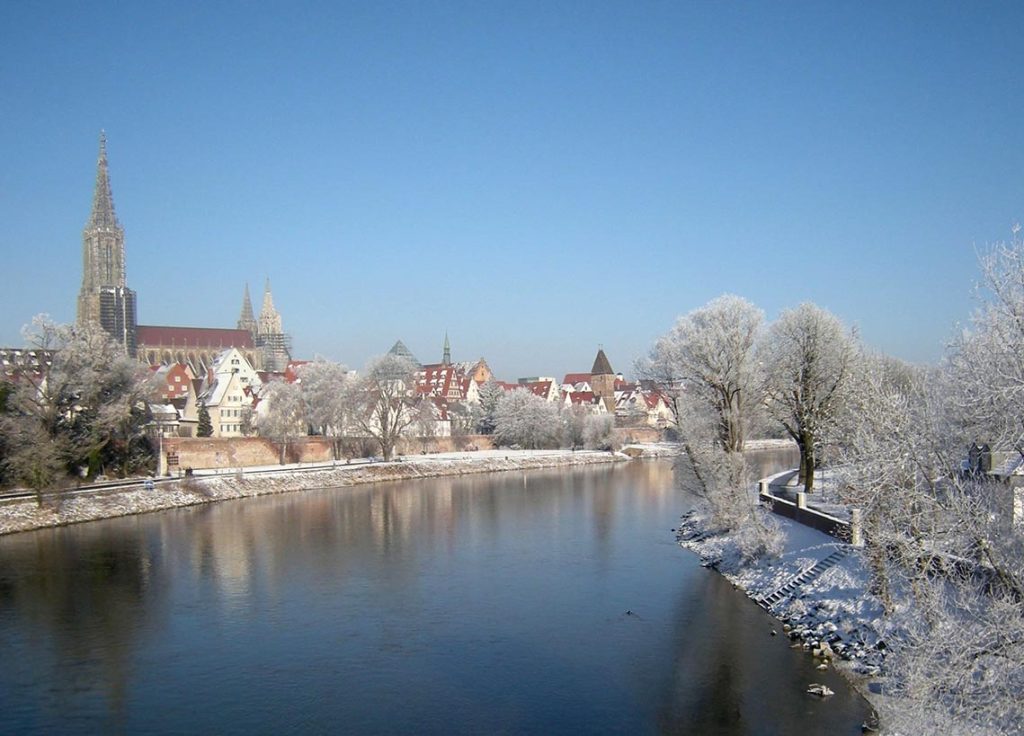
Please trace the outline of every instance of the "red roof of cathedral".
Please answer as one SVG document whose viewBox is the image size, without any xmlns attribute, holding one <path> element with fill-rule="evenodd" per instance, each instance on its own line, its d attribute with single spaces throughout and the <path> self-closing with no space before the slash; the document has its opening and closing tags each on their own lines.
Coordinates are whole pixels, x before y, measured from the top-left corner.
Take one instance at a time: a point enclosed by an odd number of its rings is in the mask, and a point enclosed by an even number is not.
<svg viewBox="0 0 1024 736">
<path fill-rule="evenodd" d="M 168 346 L 205 349 L 234 347 L 239 348 L 253 348 L 252 336 L 247 330 L 218 328 L 185 327 L 138 325 L 136 334 L 138 346 Z"/>
</svg>

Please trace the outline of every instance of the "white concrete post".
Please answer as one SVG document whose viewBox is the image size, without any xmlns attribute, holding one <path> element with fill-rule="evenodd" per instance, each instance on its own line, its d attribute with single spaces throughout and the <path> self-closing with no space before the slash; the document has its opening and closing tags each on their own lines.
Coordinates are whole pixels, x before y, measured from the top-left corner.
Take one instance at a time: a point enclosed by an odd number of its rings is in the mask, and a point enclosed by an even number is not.
<svg viewBox="0 0 1024 736">
<path fill-rule="evenodd" d="M 858 508 L 851 508 L 851 544 L 856 547 L 863 547 L 864 543 L 862 531 L 862 511 Z"/>
<path fill-rule="evenodd" d="M 764 480 L 760 480 L 758 486 L 759 484 L 759 495 L 765 496 L 769 495 L 769 486 L 768 481 Z"/>
<path fill-rule="evenodd" d="M 806 492 L 797 492 L 797 507 L 800 509 L 805 510 L 807 509 L 806 500 Z"/>
</svg>

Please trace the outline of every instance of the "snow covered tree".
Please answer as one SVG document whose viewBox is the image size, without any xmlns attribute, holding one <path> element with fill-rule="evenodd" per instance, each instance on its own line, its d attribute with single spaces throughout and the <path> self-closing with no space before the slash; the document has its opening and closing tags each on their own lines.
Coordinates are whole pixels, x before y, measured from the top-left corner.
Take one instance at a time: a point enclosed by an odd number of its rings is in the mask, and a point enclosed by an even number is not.
<svg viewBox="0 0 1024 736">
<path fill-rule="evenodd" d="M 479 390 L 479 419 L 477 428 L 480 434 L 488 435 L 493 433 L 495 429 L 495 415 L 498 402 L 505 393 L 499 384 L 492 379 L 483 384 Z"/>
<path fill-rule="evenodd" d="M 430 397 L 421 397 L 418 404 L 415 408 L 416 415 L 415 424 L 415 433 L 419 437 L 424 453 L 428 452 L 432 441 L 437 434 L 438 409 Z"/>
<path fill-rule="evenodd" d="M 494 437 L 497 445 L 516 446 L 526 449 L 554 448 L 558 446 L 562 425 L 557 406 L 525 390 L 517 389 L 506 393 L 498 400 L 495 412 Z"/>
<path fill-rule="evenodd" d="M 982 301 L 969 326 L 954 340 L 949 357 L 949 370 L 960 390 L 953 397 L 957 402 L 957 411 L 966 431 L 976 440 L 997 448 L 1024 452 L 1024 243 L 1019 225 L 1014 228 L 1012 241 L 996 246 L 981 256 L 982 282 L 978 289 Z"/>
<path fill-rule="evenodd" d="M 799 481 L 808 493 L 813 491 L 814 472 L 819 463 L 818 450 L 827 433 L 836 425 L 839 413 L 845 409 L 855 362 L 859 353 L 856 340 L 831 313 L 811 303 L 805 303 L 793 309 L 785 310 L 759 343 L 758 352 L 764 378 L 763 390 L 770 416 L 780 422 L 800 449 Z"/>
<path fill-rule="evenodd" d="M 711 415 L 716 426 L 714 441 L 728 452 L 742 452 L 751 415 L 761 403 L 760 386 L 754 350 L 763 320 L 763 312 L 742 297 L 724 295 L 678 319 L 672 330 L 657 341 L 648 359 L 637 366 L 644 376 L 656 380 L 668 397 L 674 414 L 676 428 L 682 431 L 686 423 L 684 414 L 693 411 Z"/>
<path fill-rule="evenodd" d="M 7 401 L 4 422 L 8 435 L 20 438 L 18 452 L 4 459 L 16 480 L 36 485 L 53 476 L 58 458 L 63 463 L 64 473 L 84 467 L 89 474 L 115 469 L 124 475 L 152 463 L 153 457 L 146 435 L 150 403 L 157 395 L 156 383 L 145 367 L 128 358 L 100 327 L 89 325 L 73 327 L 56 324 L 41 314 L 23 331 L 27 344 L 33 349 L 52 355 L 52 361 L 41 361 L 35 369 L 23 371 Z"/>
<path fill-rule="evenodd" d="M 584 418 L 582 435 L 584 446 L 589 449 L 610 451 L 617 449 L 613 431 L 615 426 L 614 417 L 608 414 L 600 415 L 590 414 Z"/>
<path fill-rule="evenodd" d="M 286 463 L 288 446 L 295 438 L 307 436 L 309 424 L 308 413 L 300 384 L 275 380 L 265 385 L 262 390 L 258 410 L 257 428 L 260 435 L 279 445 L 279 463 Z"/>
<path fill-rule="evenodd" d="M 415 385 L 415 372 L 417 368 L 412 362 L 398 355 L 388 354 L 369 365 L 363 376 L 352 387 L 350 393 L 353 410 L 353 420 L 358 429 L 376 441 L 385 460 L 391 460 L 397 443 L 417 417 L 410 398 Z"/>
<path fill-rule="evenodd" d="M 584 406 L 574 405 L 565 409 L 561 412 L 563 424 L 563 437 L 562 442 L 563 446 L 574 450 L 585 446 L 585 431 L 588 412 Z"/>
<path fill-rule="evenodd" d="M 950 363 L 940 369 L 913 368 L 891 360 L 871 359 L 854 398 L 850 434 L 842 443 L 839 469 L 841 498 L 849 505 L 862 509 L 866 545 L 865 554 L 872 576 L 872 589 L 888 613 L 882 629 L 895 653 L 890 657 L 892 692 L 901 696 L 888 719 L 895 730 L 913 727 L 914 732 L 1001 733 L 1024 717 L 1019 691 L 1024 681 L 1024 621 L 1020 606 L 1024 596 L 1024 546 L 1019 527 L 1012 526 L 1002 500 L 1009 488 L 985 476 L 958 470 L 966 453 L 965 426 L 958 414 L 961 401 Z"/>
<path fill-rule="evenodd" d="M 342 446 L 352 427 L 353 422 L 350 385 L 354 380 L 346 366 L 325 360 L 317 360 L 300 367 L 298 373 L 304 400 L 307 406 L 309 422 L 316 432 L 331 439 L 334 460 L 342 459 Z"/>
<path fill-rule="evenodd" d="M 875 591 L 888 613 L 884 624 L 892 649 L 891 691 L 900 697 L 888 719 L 894 730 L 953 733 L 1002 733 L 1016 728 L 1024 719 L 1024 704 L 1018 696 L 1024 684 L 1024 539 L 1013 519 L 1013 488 L 980 469 L 962 467 L 969 446 L 980 440 L 1019 456 L 1021 411 L 1024 406 L 1024 328 L 1024 246 L 1015 232 L 1015 239 L 982 257 L 982 303 L 967 329 L 951 344 L 946 362 L 938 368 L 914 368 L 889 359 L 867 359 L 858 375 L 840 449 L 840 491 L 847 504 L 863 509 L 866 552 Z"/>
</svg>

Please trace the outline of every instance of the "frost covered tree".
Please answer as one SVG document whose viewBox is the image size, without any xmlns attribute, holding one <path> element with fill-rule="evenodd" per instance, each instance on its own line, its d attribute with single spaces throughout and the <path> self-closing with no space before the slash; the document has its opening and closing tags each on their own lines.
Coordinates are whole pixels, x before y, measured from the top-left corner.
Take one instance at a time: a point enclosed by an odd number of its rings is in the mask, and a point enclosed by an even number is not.
<svg viewBox="0 0 1024 736">
<path fill-rule="evenodd" d="M 609 451 L 617 449 L 613 431 L 615 426 L 614 417 L 608 414 L 600 415 L 590 414 L 584 418 L 582 434 L 584 446 L 588 449 Z"/>
<path fill-rule="evenodd" d="M 763 390 L 769 415 L 781 424 L 800 449 L 799 481 L 808 493 L 813 492 L 814 472 L 819 463 L 818 450 L 826 436 L 836 425 L 840 414 L 846 407 L 853 372 L 859 351 L 856 339 L 833 314 L 813 304 L 805 303 L 795 308 L 784 311 L 770 327 L 760 342 L 757 352 L 764 379 Z"/>
<path fill-rule="evenodd" d="M 290 383 L 282 380 L 268 382 L 262 389 L 257 414 L 257 429 L 260 436 L 269 439 L 279 446 L 279 463 L 286 463 L 288 447 L 296 438 L 308 436 L 309 414 L 300 383 L 294 382 Z"/>
<path fill-rule="evenodd" d="M 517 446 L 527 449 L 541 449 L 558 447 L 562 424 L 558 409 L 555 404 L 522 389 L 517 389 L 506 393 L 498 400 L 495 412 L 494 440 L 497 445 Z"/>
<path fill-rule="evenodd" d="M 350 388 L 354 380 L 346 366 L 326 360 L 317 360 L 300 367 L 298 372 L 303 398 L 306 404 L 309 422 L 316 433 L 331 439 L 333 458 L 337 460 L 341 459 L 343 442 L 351 430 L 353 422 L 351 394 Z"/>
<path fill-rule="evenodd" d="M 75 327 L 56 324 L 45 315 L 39 315 L 23 332 L 27 344 L 33 349 L 52 355 L 52 362 L 41 361 L 36 370 L 23 371 L 7 399 L 3 421 L 3 433 L 17 442 L 7 442 L 8 454 L 3 460 L 13 478 L 40 490 L 49 484 L 56 484 L 71 471 L 82 469 L 89 474 L 115 470 L 124 475 L 152 463 L 152 452 L 146 436 L 150 402 L 157 397 L 157 384 L 145 367 L 128 358 L 100 327 L 88 325 Z"/>
<path fill-rule="evenodd" d="M 669 397 L 677 429 L 685 430 L 685 413 L 695 411 L 712 417 L 715 424 L 714 442 L 728 452 L 742 452 L 748 426 L 754 412 L 761 403 L 760 384 L 754 350 L 763 321 L 763 312 L 745 299 L 732 295 L 724 295 L 678 319 L 672 330 L 657 341 L 647 360 L 638 366 L 645 377 L 655 380 Z"/>
<path fill-rule="evenodd" d="M 939 369 L 916 368 L 877 358 L 868 361 L 857 392 L 839 462 L 840 494 L 847 504 L 862 509 L 866 558 L 872 577 L 872 589 L 888 614 L 882 628 L 892 648 L 890 689 L 901 698 L 888 720 L 896 730 L 953 733 L 1001 733 L 1024 717 L 1018 693 L 1024 684 L 1024 565 L 1024 548 L 1019 527 L 1012 527 L 1004 499 L 1009 489 L 998 481 L 958 470 L 967 450 L 965 428 L 958 411 L 960 390 L 949 363 Z"/>
<path fill-rule="evenodd" d="M 561 412 L 563 428 L 562 446 L 574 450 L 585 446 L 585 434 L 587 419 L 589 412 L 584 406 L 574 405 L 565 409 Z"/>
<path fill-rule="evenodd" d="M 415 433 L 419 437 L 424 454 L 429 451 L 433 438 L 438 434 L 437 423 L 439 416 L 439 412 L 433 401 L 428 397 L 421 397 L 415 409 L 416 416 L 415 421 Z"/>
<path fill-rule="evenodd" d="M 480 434 L 488 435 L 494 433 L 495 427 L 495 414 L 499 400 L 506 393 L 497 382 L 492 379 L 482 385 L 479 390 L 479 417 L 477 428 Z"/>
<path fill-rule="evenodd" d="M 414 389 L 416 365 L 401 356 L 388 354 L 370 364 L 360 379 L 353 384 L 350 392 L 354 424 L 362 432 L 376 441 L 385 460 L 391 460 L 397 443 L 417 418 L 417 413 L 412 406 L 410 397 Z"/>
<path fill-rule="evenodd" d="M 863 509 L 866 550 L 874 589 L 887 611 L 885 630 L 893 647 L 891 689 L 900 699 L 889 719 L 894 729 L 912 732 L 1001 733 L 1016 729 L 1024 719 L 1024 704 L 1019 697 L 1024 681 L 1024 539 L 1013 519 L 1013 490 L 1006 482 L 962 466 L 969 446 L 981 439 L 1014 452 L 1020 436 L 1024 342 L 1020 319 L 1024 314 L 1024 246 L 1017 237 L 982 257 L 981 305 L 966 329 L 951 345 L 945 362 L 937 368 L 913 368 L 889 359 L 868 359 L 858 377 L 840 448 L 840 491 L 847 503 Z"/>
<path fill-rule="evenodd" d="M 949 368 L 960 390 L 952 397 L 957 403 L 957 411 L 966 431 L 977 440 L 998 448 L 1024 450 L 1024 243 L 1019 225 L 1014 228 L 1012 241 L 996 246 L 980 257 L 982 281 L 979 285 L 980 304 L 969 325 L 954 341 L 950 351 Z"/>
<path fill-rule="evenodd" d="M 683 448 L 676 465 L 679 485 L 700 499 L 712 529 L 734 532 L 746 557 L 777 553 L 781 541 L 776 524 L 755 504 L 750 491 L 752 480 L 742 453 L 746 435 L 762 403 L 762 383 L 754 351 L 763 325 L 763 312 L 745 299 L 732 295 L 724 295 L 678 319 L 671 331 L 657 340 L 647 359 L 638 364 L 639 374 L 657 383 L 671 406 L 674 427 Z"/>
</svg>

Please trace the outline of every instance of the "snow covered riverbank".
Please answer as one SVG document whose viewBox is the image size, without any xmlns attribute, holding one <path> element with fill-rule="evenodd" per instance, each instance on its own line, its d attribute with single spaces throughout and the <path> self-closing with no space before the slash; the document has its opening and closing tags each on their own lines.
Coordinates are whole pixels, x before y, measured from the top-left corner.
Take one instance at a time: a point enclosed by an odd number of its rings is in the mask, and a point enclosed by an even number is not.
<svg viewBox="0 0 1024 736">
<path fill-rule="evenodd" d="M 343 487 L 373 482 L 503 471 L 586 465 L 627 460 L 625 456 L 605 452 L 537 451 L 500 451 L 450 453 L 410 457 L 400 462 L 348 465 L 301 472 L 284 465 L 279 472 L 247 475 L 242 471 L 236 474 L 193 478 L 159 485 L 150 490 L 141 488 L 56 498 L 39 508 L 34 500 L 0 504 L 0 534 L 19 532 L 226 500 L 320 488 Z"/>
<path fill-rule="evenodd" d="M 785 536 L 785 546 L 780 558 L 744 561 L 735 538 L 727 534 L 707 534 L 706 520 L 698 511 L 683 516 L 677 531 L 680 545 L 700 556 L 704 566 L 716 570 L 779 620 L 780 626 L 772 634 L 785 635 L 819 661 L 821 667 L 836 666 L 881 713 L 888 705 L 870 680 L 881 674 L 888 648 L 879 632 L 883 630 L 881 605 L 869 592 L 869 574 L 860 551 L 825 534 L 780 517 L 775 517 Z"/>
</svg>

